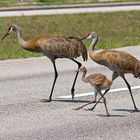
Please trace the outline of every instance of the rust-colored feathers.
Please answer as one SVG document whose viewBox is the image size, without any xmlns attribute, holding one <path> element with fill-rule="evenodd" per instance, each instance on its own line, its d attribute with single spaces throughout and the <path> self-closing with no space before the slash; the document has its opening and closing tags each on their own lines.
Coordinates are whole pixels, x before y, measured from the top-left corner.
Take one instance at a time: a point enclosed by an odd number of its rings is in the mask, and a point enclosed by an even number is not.
<svg viewBox="0 0 140 140">
<path fill-rule="evenodd" d="M 95 89 L 96 91 L 96 89 L 103 90 L 101 89 L 106 89 L 110 88 L 110 87 L 112 84 L 112 80 L 110 80 L 104 75 L 100 73 L 96 73 L 88 76 L 86 76 L 87 71 L 86 67 L 82 66 L 79 70 L 79 71 L 83 72 L 82 80 L 87 83 L 90 83 Z"/>
<path fill-rule="evenodd" d="M 126 84 L 130 94 L 134 107 L 135 111 L 138 111 L 132 94 L 131 87 L 125 77 L 125 74 L 128 73 L 132 73 L 136 78 L 139 77 L 140 79 L 140 61 L 136 59 L 136 58 L 129 54 L 125 52 L 113 50 L 108 49 L 106 50 L 95 50 L 95 47 L 98 41 L 98 37 L 97 33 L 93 32 L 91 32 L 83 38 L 84 40 L 84 38 L 92 40 L 92 41 L 89 48 L 89 54 L 91 59 L 97 63 L 101 65 L 103 65 L 107 67 L 111 70 L 113 71 L 112 77 L 112 81 L 113 81 L 118 77 L 120 76 L 124 81 Z M 109 89 L 105 91 L 104 96 L 109 90 Z M 98 99 L 98 102 L 95 104 L 97 105 L 99 101 Z M 92 109 L 93 109 L 96 107 L 94 106 Z"/>
<path fill-rule="evenodd" d="M 86 38 L 92 40 L 91 44 L 89 48 L 89 55 L 92 60 L 101 65 L 103 65 L 107 67 L 114 72 L 118 74 L 118 76 L 122 76 L 123 74 L 123 78 L 125 73 L 132 73 L 136 78 L 139 77 L 140 79 L 140 61 L 138 60 L 133 56 L 132 55 L 122 51 L 113 50 L 109 49 L 103 50 L 95 50 L 95 47 L 98 41 L 98 37 L 97 33 L 93 32 L 89 33 L 91 34 L 86 35 L 85 39 Z"/>
<path fill-rule="evenodd" d="M 33 39 L 29 41 L 28 42 L 24 48 L 30 51 L 32 51 L 41 52 L 49 57 L 55 56 L 53 57 L 58 58 L 76 58 L 80 56 L 82 56 L 84 61 L 86 61 L 88 58 L 87 51 L 86 47 L 80 39 L 75 37 L 71 37 L 53 36 L 42 36 Z"/>
<path fill-rule="evenodd" d="M 96 73 L 87 77 L 85 78 L 87 78 L 89 83 L 91 83 L 91 84 L 96 86 L 100 88 L 101 89 L 106 89 L 106 88 L 111 86 L 112 85 L 112 81 L 108 79 L 107 78 L 106 76 L 100 73 Z"/>
<path fill-rule="evenodd" d="M 92 59 L 96 62 L 103 65 L 107 66 L 109 68 L 114 71 L 118 71 L 124 73 L 132 73 L 136 78 L 139 77 L 140 79 L 140 61 L 136 59 L 136 58 L 129 54 L 125 52 L 113 50 L 102 50 L 100 51 L 96 51 L 91 53 L 90 55 L 91 59 Z"/>
<path fill-rule="evenodd" d="M 58 58 L 68 58 L 78 65 L 78 68 L 80 68 L 82 64 L 76 60 L 74 59 L 80 56 L 82 56 L 84 61 L 86 61 L 88 58 L 87 51 L 86 47 L 80 39 L 75 37 L 55 36 L 48 36 L 46 35 L 37 37 L 32 39 L 28 41 L 25 41 L 22 36 L 22 30 L 16 25 L 12 25 L 8 27 L 8 31 L 6 33 L 2 38 L 2 40 L 12 32 L 16 32 L 17 34 L 17 38 L 20 45 L 23 49 L 34 52 L 42 53 L 50 59 L 53 65 L 55 76 L 54 74 L 54 78 L 51 90 L 49 100 L 47 101 L 51 101 L 52 99 L 52 95 L 55 85 L 58 75 L 58 74 L 55 61 Z M 75 76 L 71 90 L 71 93 L 73 99 L 74 97 L 75 85 L 77 78 L 79 72 L 77 72 Z"/>
</svg>

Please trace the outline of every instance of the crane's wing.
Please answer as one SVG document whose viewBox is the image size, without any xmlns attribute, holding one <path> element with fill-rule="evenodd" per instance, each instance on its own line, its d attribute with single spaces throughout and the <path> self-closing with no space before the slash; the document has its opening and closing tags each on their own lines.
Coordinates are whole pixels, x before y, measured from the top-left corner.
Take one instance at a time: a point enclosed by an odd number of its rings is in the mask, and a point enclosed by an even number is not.
<svg viewBox="0 0 140 140">
<path fill-rule="evenodd" d="M 106 78 L 106 76 L 102 74 L 95 74 L 88 76 L 88 79 L 89 81 L 92 85 L 101 86 L 104 82 Z"/>
<path fill-rule="evenodd" d="M 42 50 L 44 54 L 49 55 L 47 54 L 52 55 L 53 55 L 57 58 L 58 57 L 72 58 L 76 58 L 80 56 L 84 57 L 83 58 L 83 60 L 87 60 L 87 51 L 86 47 L 83 43 L 79 38 L 71 37 L 63 37 L 59 36 L 51 37 L 45 37 L 45 36 L 41 38 L 37 41 L 36 45 Z"/>
<path fill-rule="evenodd" d="M 93 59 L 98 63 L 99 61 L 99 63 L 108 67 L 115 70 L 122 71 L 126 70 L 127 71 L 131 71 L 133 70 L 135 66 L 135 61 L 136 63 L 137 59 L 131 55 L 125 52 L 113 50 L 104 50 L 100 51 L 98 53 L 98 50 L 96 54 L 95 52 L 92 57 L 93 57 Z"/>
</svg>

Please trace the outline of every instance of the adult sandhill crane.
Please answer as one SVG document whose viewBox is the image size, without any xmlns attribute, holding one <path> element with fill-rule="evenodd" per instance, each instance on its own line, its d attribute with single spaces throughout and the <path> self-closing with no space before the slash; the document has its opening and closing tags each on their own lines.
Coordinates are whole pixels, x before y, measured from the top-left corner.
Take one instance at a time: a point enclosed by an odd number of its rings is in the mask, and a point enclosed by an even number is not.
<svg viewBox="0 0 140 140">
<path fill-rule="evenodd" d="M 88 76 L 86 76 L 87 70 L 86 68 L 82 66 L 78 71 L 79 71 L 83 72 L 82 79 L 84 82 L 88 83 L 92 84 L 91 85 L 94 89 L 95 95 L 95 99 L 93 100 L 88 103 L 76 108 L 73 109 L 75 110 L 79 110 L 86 106 L 90 104 L 95 103 L 97 94 L 100 94 L 101 97 L 103 97 L 103 101 L 105 107 L 106 113 L 106 114 L 102 116 L 109 116 L 108 110 L 107 108 L 105 96 L 104 98 L 102 94 L 101 90 L 107 90 L 111 87 L 112 83 L 112 81 L 108 79 L 107 78 L 105 75 L 98 73 L 93 74 Z"/>
<path fill-rule="evenodd" d="M 52 95 L 53 91 L 56 81 L 58 74 L 56 66 L 55 61 L 57 58 L 66 58 L 70 59 L 75 62 L 78 66 L 78 70 L 81 66 L 81 63 L 75 60 L 76 57 L 82 56 L 84 61 L 86 61 L 88 56 L 87 55 L 87 50 L 85 46 L 82 41 L 78 38 L 74 37 L 70 37 L 54 36 L 48 36 L 44 35 L 36 37 L 28 41 L 25 41 L 22 36 L 22 32 L 20 28 L 16 25 L 10 25 L 7 32 L 3 37 L 2 40 L 8 35 L 12 32 L 16 32 L 17 34 L 18 41 L 21 47 L 26 50 L 33 52 L 43 53 L 46 56 L 50 59 L 53 64 L 55 75 L 55 76 L 51 90 L 51 92 L 48 100 L 45 101 L 51 101 L 52 99 Z M 72 98 L 74 98 L 74 89 L 76 81 L 78 74 L 78 72 L 77 71 L 71 90 Z"/>
<path fill-rule="evenodd" d="M 81 39 L 82 40 L 86 38 L 92 40 L 92 41 L 89 48 L 89 55 L 92 60 L 97 63 L 101 65 L 103 65 L 107 67 L 112 71 L 113 71 L 112 80 L 113 81 L 119 76 L 124 80 L 127 86 L 130 93 L 131 97 L 134 107 L 135 110 L 133 111 L 138 111 L 132 94 L 131 87 L 127 81 L 125 77 L 125 74 L 129 73 L 133 74 L 135 78 L 140 78 L 140 61 L 136 59 L 136 58 L 129 54 L 125 52 L 108 49 L 104 50 L 95 50 L 95 47 L 98 41 L 98 37 L 97 33 L 93 32 L 91 32 Z M 97 105 L 98 101 L 95 105 Z M 105 95 L 107 92 L 106 90 Z M 94 107 L 93 108 L 94 110 Z"/>
</svg>

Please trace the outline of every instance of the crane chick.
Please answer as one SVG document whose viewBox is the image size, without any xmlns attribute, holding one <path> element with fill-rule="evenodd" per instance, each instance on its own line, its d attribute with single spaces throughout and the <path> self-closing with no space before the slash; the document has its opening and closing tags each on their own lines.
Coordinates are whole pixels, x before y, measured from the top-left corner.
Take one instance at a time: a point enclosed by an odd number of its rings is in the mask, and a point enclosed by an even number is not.
<svg viewBox="0 0 140 140">
<path fill-rule="evenodd" d="M 100 73 L 96 73 L 88 76 L 86 76 L 87 71 L 86 67 L 82 66 L 78 71 L 83 72 L 82 78 L 82 82 L 83 81 L 87 83 L 90 83 L 93 88 L 94 88 L 95 95 L 95 99 L 93 100 L 88 103 L 76 108 L 73 109 L 75 110 L 79 110 L 86 106 L 90 104 L 95 103 L 97 94 L 100 94 L 101 97 L 103 97 L 103 101 L 105 107 L 106 113 L 106 114 L 102 116 L 109 116 L 108 110 L 107 108 L 105 96 L 104 98 L 102 94 L 101 90 L 105 90 L 110 89 L 110 88 L 112 84 L 112 80 L 110 80 L 104 75 Z"/>
</svg>

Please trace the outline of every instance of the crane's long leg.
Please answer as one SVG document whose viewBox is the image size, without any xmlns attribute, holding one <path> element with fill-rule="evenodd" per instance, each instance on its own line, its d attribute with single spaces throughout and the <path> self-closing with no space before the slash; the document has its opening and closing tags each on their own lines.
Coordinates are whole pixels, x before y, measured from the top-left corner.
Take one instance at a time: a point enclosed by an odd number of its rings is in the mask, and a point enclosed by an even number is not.
<svg viewBox="0 0 140 140">
<path fill-rule="evenodd" d="M 111 88 L 107 89 L 101 97 L 91 109 L 88 110 L 91 110 L 95 109 L 96 106 L 105 95 L 110 89 Z M 117 72 L 114 71 L 112 75 L 112 81 L 113 81 L 119 76 Z"/>
<path fill-rule="evenodd" d="M 105 116 L 109 116 L 109 115 L 106 103 L 106 98 L 103 98 L 103 100 L 106 112 Z"/>
<path fill-rule="evenodd" d="M 75 88 L 74 89 L 75 85 L 76 82 L 77 78 L 77 77 L 79 73 L 79 71 L 77 71 L 75 76 L 73 84 L 71 90 L 72 100 L 74 98 L 74 94 Z M 70 59 L 73 61 L 78 64 L 78 70 L 80 68 L 82 64 L 79 62 L 73 59 Z"/>
<path fill-rule="evenodd" d="M 95 91 L 95 98 L 91 101 L 90 102 L 78 107 L 73 109 L 74 110 L 79 110 L 88 105 L 96 102 L 97 93 Z"/>
<path fill-rule="evenodd" d="M 74 110 L 79 110 L 86 106 L 90 104 L 95 103 L 95 99 L 91 101 L 90 102 L 78 107 L 73 109 Z"/>
<path fill-rule="evenodd" d="M 56 81 L 56 80 L 58 76 L 58 74 L 55 63 L 55 60 L 51 60 L 53 64 L 55 75 L 52 87 L 51 91 L 48 102 L 52 101 L 52 95 Z"/>
<path fill-rule="evenodd" d="M 138 110 L 135 103 L 134 99 L 132 94 L 131 87 L 127 81 L 124 75 L 121 75 L 121 76 L 124 80 L 127 86 L 130 93 L 131 97 L 134 107 L 134 108 L 137 113 Z"/>
<path fill-rule="evenodd" d="M 110 89 L 110 88 L 104 91 L 106 92 L 102 93 L 104 94 L 102 95 L 101 96 L 99 99 L 92 108 L 86 110 L 91 110 L 95 109 L 95 108 L 100 101 Z"/>
<path fill-rule="evenodd" d="M 102 94 L 100 90 L 99 93 L 102 98 L 103 98 L 103 102 L 105 107 L 106 113 L 106 114 L 102 116 L 109 116 L 109 115 L 106 103 L 106 99 Z"/>
<path fill-rule="evenodd" d="M 112 81 L 113 81 L 120 75 L 118 73 L 114 71 L 112 75 Z"/>
</svg>

